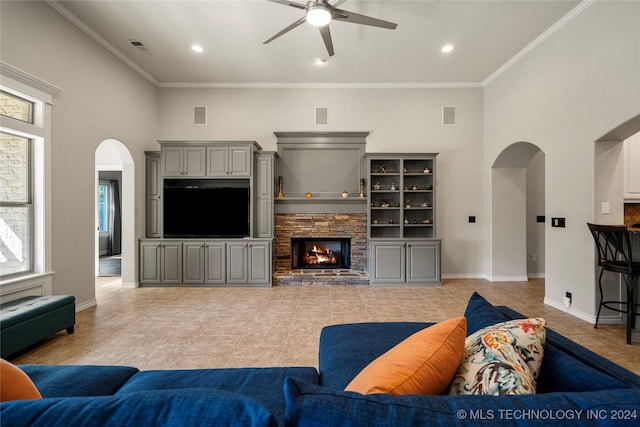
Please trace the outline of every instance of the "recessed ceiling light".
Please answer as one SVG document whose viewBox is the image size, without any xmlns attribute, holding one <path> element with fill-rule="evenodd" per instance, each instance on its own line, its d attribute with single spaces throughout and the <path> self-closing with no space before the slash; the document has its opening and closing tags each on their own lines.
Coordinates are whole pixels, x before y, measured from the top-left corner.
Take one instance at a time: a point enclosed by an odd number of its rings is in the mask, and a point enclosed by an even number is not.
<svg viewBox="0 0 640 427">
<path fill-rule="evenodd" d="M 441 49 L 441 52 L 446 53 L 452 52 L 454 49 L 453 45 L 449 44 L 445 44 Z"/>
<path fill-rule="evenodd" d="M 203 48 L 202 46 L 198 45 L 192 45 L 191 49 L 195 52 L 200 53 L 202 53 L 204 49 Z"/>
<path fill-rule="evenodd" d="M 321 58 L 317 57 L 319 58 L 314 58 L 313 62 L 317 65 L 321 65 L 325 64 L 327 60 L 325 58 Z"/>
</svg>

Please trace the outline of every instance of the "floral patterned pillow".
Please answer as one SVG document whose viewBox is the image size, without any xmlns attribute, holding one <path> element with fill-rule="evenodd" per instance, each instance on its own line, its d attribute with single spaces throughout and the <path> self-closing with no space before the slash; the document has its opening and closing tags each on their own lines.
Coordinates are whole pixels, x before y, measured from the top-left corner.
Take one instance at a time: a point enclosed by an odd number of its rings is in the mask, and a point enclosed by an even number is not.
<svg viewBox="0 0 640 427">
<path fill-rule="evenodd" d="M 480 330 L 466 338 L 464 355 L 448 391 L 450 395 L 489 395 L 534 394 L 536 390 L 536 383 L 542 361 L 546 336 L 545 325 L 545 320 L 540 318 L 514 320 L 500 323 Z"/>
</svg>

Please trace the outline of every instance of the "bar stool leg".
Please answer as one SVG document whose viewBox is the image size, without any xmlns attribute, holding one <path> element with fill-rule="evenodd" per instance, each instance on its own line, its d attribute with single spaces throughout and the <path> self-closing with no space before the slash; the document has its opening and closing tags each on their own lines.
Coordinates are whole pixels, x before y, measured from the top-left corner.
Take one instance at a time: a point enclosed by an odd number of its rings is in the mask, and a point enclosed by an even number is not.
<svg viewBox="0 0 640 427">
<path fill-rule="evenodd" d="M 601 311 L 603 299 L 602 278 L 605 269 L 601 269 L 598 282 L 599 286 L 600 298 L 600 302 L 597 313 L 596 321 L 594 326 L 597 330 L 599 318 Z"/>
<path fill-rule="evenodd" d="M 633 323 L 635 320 L 635 304 L 634 281 L 632 277 L 626 277 L 627 293 L 627 344 L 631 344 L 631 334 L 633 327 Z"/>
</svg>

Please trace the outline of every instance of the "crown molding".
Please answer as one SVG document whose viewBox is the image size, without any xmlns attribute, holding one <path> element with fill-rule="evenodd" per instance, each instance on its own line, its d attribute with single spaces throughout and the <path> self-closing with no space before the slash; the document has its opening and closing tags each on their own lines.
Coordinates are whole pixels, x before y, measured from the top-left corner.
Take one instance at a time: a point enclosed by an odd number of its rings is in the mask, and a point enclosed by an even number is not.
<svg viewBox="0 0 640 427">
<path fill-rule="evenodd" d="M 571 10 L 565 15 L 515 55 L 501 66 L 482 82 L 482 86 L 485 87 L 513 66 L 519 62 L 530 52 L 539 46 L 545 41 L 565 26 L 598 0 L 582 0 L 578 5 Z"/>
<path fill-rule="evenodd" d="M 190 88 L 213 89 L 434 89 L 467 88 L 483 88 L 482 82 L 462 82 L 428 83 L 417 82 L 401 83 L 315 83 L 307 82 L 297 83 L 289 82 L 285 83 L 281 82 L 250 82 L 228 83 L 200 83 L 178 82 L 168 82 L 164 83 L 159 83 L 157 87 L 166 88 Z"/>
<path fill-rule="evenodd" d="M 10 78 L 18 82 L 40 91 L 50 96 L 54 96 L 62 92 L 62 89 L 37 77 L 25 72 L 20 69 L 2 61 L 0 61 L 0 75 Z"/>
</svg>

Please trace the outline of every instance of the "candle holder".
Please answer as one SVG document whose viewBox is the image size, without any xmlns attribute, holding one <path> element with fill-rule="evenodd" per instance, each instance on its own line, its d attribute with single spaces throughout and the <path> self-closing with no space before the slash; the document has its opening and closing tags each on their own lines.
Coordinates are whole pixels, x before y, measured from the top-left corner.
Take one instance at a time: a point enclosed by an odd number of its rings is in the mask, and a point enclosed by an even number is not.
<svg viewBox="0 0 640 427">
<path fill-rule="evenodd" d="M 364 188 L 365 182 L 364 184 L 364 179 L 361 179 L 360 181 L 360 185 L 359 198 L 364 198 Z"/>
<path fill-rule="evenodd" d="M 278 180 L 279 190 L 277 197 L 278 198 L 283 198 L 283 180 L 282 176 L 279 176 Z"/>
</svg>

